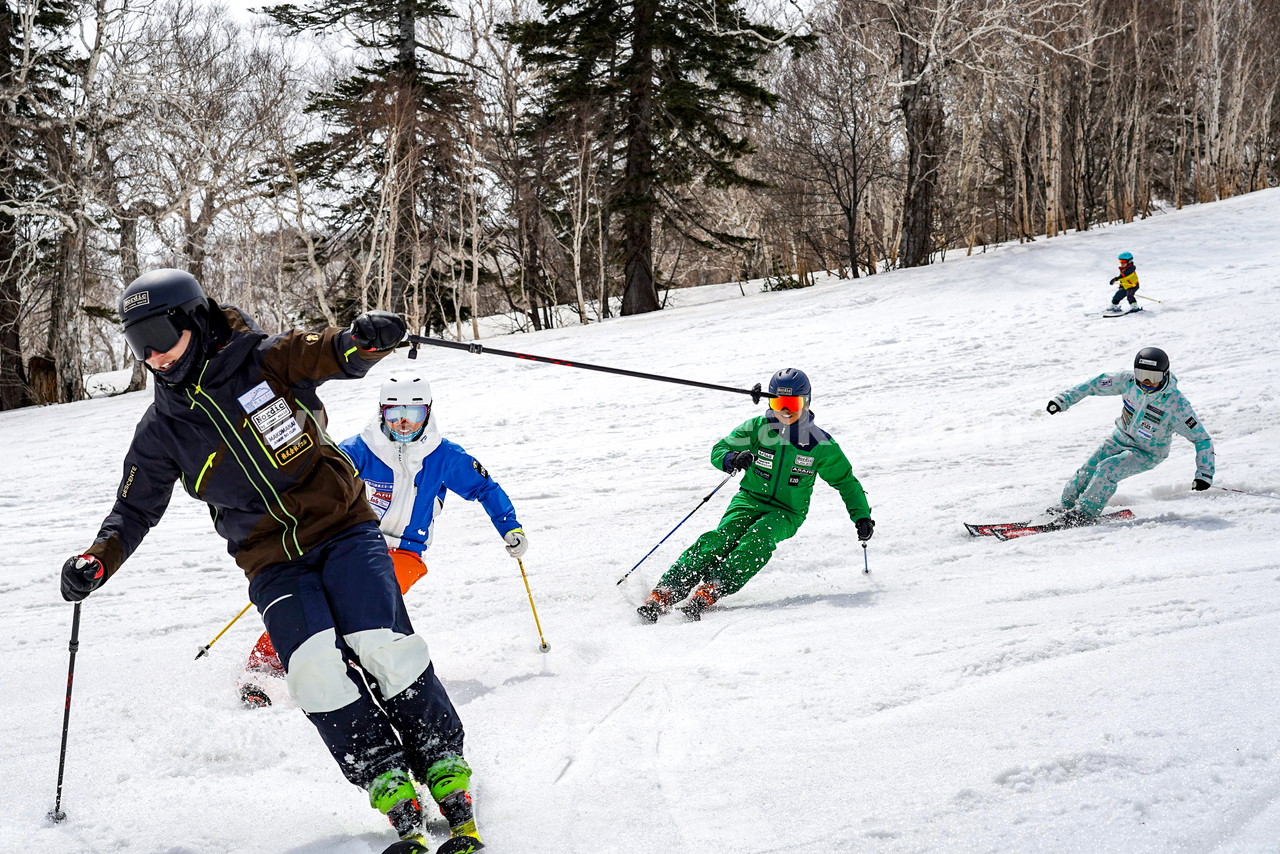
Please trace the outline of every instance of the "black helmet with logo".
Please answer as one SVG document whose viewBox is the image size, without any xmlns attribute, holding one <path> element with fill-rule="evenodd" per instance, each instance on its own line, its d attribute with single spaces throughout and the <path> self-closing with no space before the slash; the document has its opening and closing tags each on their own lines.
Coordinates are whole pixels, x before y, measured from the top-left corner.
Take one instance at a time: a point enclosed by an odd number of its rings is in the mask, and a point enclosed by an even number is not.
<svg viewBox="0 0 1280 854">
<path fill-rule="evenodd" d="M 189 273 L 175 269 L 156 269 L 143 274 L 128 285 L 121 296 L 118 307 L 127 343 L 137 359 L 145 360 L 150 352 L 165 353 L 175 346 L 184 330 L 204 331 L 210 311 L 210 302 L 196 278 Z"/>
<path fill-rule="evenodd" d="M 1169 359 L 1167 355 L 1162 349 L 1154 347 L 1146 347 L 1139 351 L 1135 358 L 1134 363 L 1135 382 L 1145 391 L 1152 392 L 1162 389 L 1167 382 L 1169 371 Z"/>
</svg>

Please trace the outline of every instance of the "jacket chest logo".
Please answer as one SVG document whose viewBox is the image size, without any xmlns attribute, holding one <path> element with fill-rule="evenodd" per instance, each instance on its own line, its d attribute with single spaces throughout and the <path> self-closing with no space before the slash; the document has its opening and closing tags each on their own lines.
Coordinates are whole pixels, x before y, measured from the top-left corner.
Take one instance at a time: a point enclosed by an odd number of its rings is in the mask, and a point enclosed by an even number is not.
<svg viewBox="0 0 1280 854">
<path fill-rule="evenodd" d="M 271 451 L 275 452 L 279 464 L 285 464 L 312 445 L 309 439 L 303 435 L 303 429 L 284 399 L 276 395 L 267 382 L 263 381 L 237 398 L 239 402 L 249 416 L 249 421 Z"/>
</svg>

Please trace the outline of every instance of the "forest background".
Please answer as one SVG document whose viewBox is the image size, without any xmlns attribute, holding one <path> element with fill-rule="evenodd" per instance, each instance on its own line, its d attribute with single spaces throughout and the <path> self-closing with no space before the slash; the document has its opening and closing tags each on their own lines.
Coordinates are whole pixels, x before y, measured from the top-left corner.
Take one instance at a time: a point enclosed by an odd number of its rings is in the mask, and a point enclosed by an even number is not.
<svg viewBox="0 0 1280 854">
<path fill-rule="evenodd" d="M 114 314 L 119 291 L 142 270 L 163 265 L 188 269 L 218 301 L 242 306 L 269 330 L 345 322 L 368 307 L 400 311 L 414 329 L 461 340 L 480 337 L 479 317 L 505 315 L 511 332 L 659 310 L 670 288 L 762 278 L 770 289 L 807 286 L 815 271 L 831 271 L 857 289 L 861 278 L 1011 241 L 1030 241 L 1276 186 L 1279 179 L 1280 0 L 822 0 L 806 5 L 720 0 L 323 0 L 238 13 L 188 0 L 8 0 L 0 25 L 0 409 L 84 398 L 86 374 L 131 367 Z M 133 389 L 146 378 L 135 363 Z"/>
</svg>

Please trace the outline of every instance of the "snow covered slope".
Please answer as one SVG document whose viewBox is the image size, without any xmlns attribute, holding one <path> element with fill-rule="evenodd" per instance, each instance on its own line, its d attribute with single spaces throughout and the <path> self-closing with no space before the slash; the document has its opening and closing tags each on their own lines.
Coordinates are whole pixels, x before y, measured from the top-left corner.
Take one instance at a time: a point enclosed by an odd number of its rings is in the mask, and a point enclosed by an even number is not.
<svg viewBox="0 0 1280 854">
<path fill-rule="evenodd" d="M 1050 396 L 1101 371 L 1125 369 L 1140 346 L 1162 346 L 1218 448 L 1218 485 L 1280 494 L 1280 385 L 1276 360 L 1280 297 L 1280 189 L 1150 219 L 855 281 L 826 281 L 808 290 L 741 297 L 735 285 L 706 290 L 659 314 L 488 342 L 498 347 L 746 387 L 789 365 L 810 372 L 818 421 L 840 440 L 868 492 L 878 525 L 864 576 L 861 550 L 835 493 L 819 483 L 809 521 L 752 583 L 698 623 L 639 624 L 632 611 L 659 573 L 722 511 L 732 492 L 723 489 L 621 587 L 614 582 L 719 482 L 707 459 L 711 443 L 757 411 L 748 398 L 442 349 L 389 359 L 365 381 L 325 387 L 335 435 L 354 433 L 372 410 L 382 376 L 413 365 L 432 381 L 443 431 L 478 457 L 511 494 L 532 541 L 525 563 L 551 652 L 542 656 L 519 572 L 479 507 L 452 497 L 438 526 L 428 575 L 406 598 L 467 727 L 481 829 L 493 852 L 588 854 L 647 852 L 1274 852 L 1280 835 L 1280 501 L 1220 491 L 1192 494 L 1193 449 L 1181 441 L 1165 465 L 1123 483 L 1112 505 L 1134 509 L 1136 521 L 1005 542 L 967 537 L 961 523 L 1016 519 L 1045 506 L 1110 428 L 1120 402 L 1096 397 L 1052 419 L 1042 411 Z M 247 601 L 244 582 L 200 506 L 181 495 L 132 560 L 84 605 L 61 826 L 51 827 L 71 609 L 57 594 L 60 563 L 91 542 L 120 477 L 120 459 L 150 393 L 0 414 L 3 651 L 0 667 L 0 852 L 96 852 L 370 854 L 390 842 L 390 829 L 338 772 L 306 719 L 287 702 L 255 713 L 239 707 L 232 681 L 261 625 L 252 611 L 197 662 L 193 657 Z M 1107 304 L 1116 253 L 1134 252 L 1149 312 L 1107 321 L 1085 316 Z"/>
</svg>

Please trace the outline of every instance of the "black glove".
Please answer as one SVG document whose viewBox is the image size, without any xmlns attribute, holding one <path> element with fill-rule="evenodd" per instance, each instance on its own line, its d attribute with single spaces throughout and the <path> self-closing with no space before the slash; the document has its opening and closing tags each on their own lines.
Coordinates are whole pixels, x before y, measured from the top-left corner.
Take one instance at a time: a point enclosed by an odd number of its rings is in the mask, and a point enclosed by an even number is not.
<svg viewBox="0 0 1280 854">
<path fill-rule="evenodd" d="M 723 461 L 723 469 L 727 472 L 731 473 L 748 469 L 753 465 L 755 458 L 751 452 L 747 451 L 740 452 L 731 452 L 727 454 Z"/>
<path fill-rule="evenodd" d="M 1194 491 L 1201 491 L 1208 490 L 1211 486 L 1210 482 L 1201 478 L 1196 478 L 1192 487 Z"/>
<path fill-rule="evenodd" d="M 362 349 L 379 351 L 392 349 L 402 341 L 407 330 L 406 324 L 402 318 L 391 312 L 379 310 L 371 310 L 356 317 L 348 331 L 355 344 Z"/>
<path fill-rule="evenodd" d="M 1063 409 L 1056 399 L 1048 402 L 1045 410 L 1050 414 L 1056 414 Z"/>
<path fill-rule="evenodd" d="M 873 536 L 875 523 L 871 518 L 862 518 L 855 521 L 855 526 L 857 530 L 857 535 L 859 540 L 864 542 L 868 540 Z"/>
<path fill-rule="evenodd" d="M 61 594 L 65 601 L 72 602 L 82 601 L 93 591 L 102 585 L 106 578 L 105 568 L 97 557 L 90 555 L 80 555 L 68 559 L 63 565 L 61 577 Z"/>
</svg>

